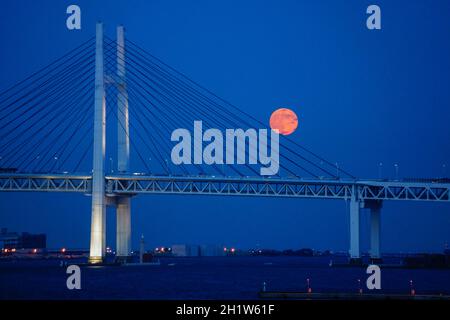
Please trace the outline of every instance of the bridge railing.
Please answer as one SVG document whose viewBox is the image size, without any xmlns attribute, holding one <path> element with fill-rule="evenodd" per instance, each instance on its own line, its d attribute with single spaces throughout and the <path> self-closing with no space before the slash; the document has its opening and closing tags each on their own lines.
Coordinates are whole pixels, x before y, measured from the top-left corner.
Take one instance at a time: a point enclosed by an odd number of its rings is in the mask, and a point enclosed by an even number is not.
<svg viewBox="0 0 450 320">
<path fill-rule="evenodd" d="M 47 192 L 72 192 L 91 193 L 91 176 L 87 175 L 74 175 L 54 174 L 50 175 L 44 174 L 0 174 L 0 191 L 27 191 L 40 192 L 38 191 Z"/>
<path fill-rule="evenodd" d="M 186 194 L 209 195 L 285 197 L 333 199 L 341 199 L 348 200 L 356 193 L 355 197 L 360 200 L 392 200 L 415 201 L 450 201 L 450 184 L 446 183 L 363 180 L 277 179 L 273 178 L 229 177 L 199 176 L 151 176 L 129 175 L 111 175 L 105 177 L 106 195 L 125 194 Z M 72 192 L 91 193 L 91 175 L 47 174 L 23 174 L 0 174 L 0 191 Z"/>
</svg>

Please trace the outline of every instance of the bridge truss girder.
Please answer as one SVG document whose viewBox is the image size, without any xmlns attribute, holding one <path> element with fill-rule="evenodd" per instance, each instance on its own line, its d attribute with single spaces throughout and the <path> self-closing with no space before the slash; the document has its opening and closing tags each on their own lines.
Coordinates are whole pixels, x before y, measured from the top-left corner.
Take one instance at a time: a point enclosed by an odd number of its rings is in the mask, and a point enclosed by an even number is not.
<svg viewBox="0 0 450 320">
<path fill-rule="evenodd" d="M 330 180 L 267 179 L 243 178 L 228 178 L 160 176 L 118 176 L 106 176 L 105 181 L 106 194 L 112 195 L 129 194 L 172 194 L 250 196 L 286 197 L 349 200 L 355 191 L 359 200 L 388 200 L 450 202 L 450 184 L 366 181 L 358 180 L 352 181 Z M 15 192 L 68 192 L 91 193 L 92 189 L 92 179 L 91 175 L 39 174 L 0 174 L 0 192 L 8 191 Z"/>
</svg>

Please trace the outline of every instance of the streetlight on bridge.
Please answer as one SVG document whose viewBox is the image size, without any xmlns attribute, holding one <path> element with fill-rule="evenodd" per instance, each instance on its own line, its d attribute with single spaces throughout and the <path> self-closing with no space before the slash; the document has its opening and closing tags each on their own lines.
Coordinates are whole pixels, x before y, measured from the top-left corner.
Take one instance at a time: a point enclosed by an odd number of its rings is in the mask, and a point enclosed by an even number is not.
<svg viewBox="0 0 450 320">
<path fill-rule="evenodd" d="M 399 166 L 396 162 L 394 165 L 395 171 L 395 180 L 398 181 L 399 179 Z"/>
<path fill-rule="evenodd" d="M 379 162 L 378 167 L 378 177 L 381 181 L 382 177 L 382 169 L 383 163 L 381 162 Z"/>
<path fill-rule="evenodd" d="M 58 168 L 58 158 L 59 160 L 58 156 L 54 156 L 55 164 L 55 169 L 57 172 Z"/>
</svg>

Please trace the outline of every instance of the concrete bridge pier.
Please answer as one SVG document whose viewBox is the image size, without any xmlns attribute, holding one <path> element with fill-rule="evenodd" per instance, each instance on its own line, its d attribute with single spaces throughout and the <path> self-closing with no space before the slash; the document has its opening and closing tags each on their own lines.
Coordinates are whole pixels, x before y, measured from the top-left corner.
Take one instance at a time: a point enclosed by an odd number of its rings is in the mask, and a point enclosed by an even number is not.
<svg viewBox="0 0 450 320">
<path fill-rule="evenodd" d="M 350 199 L 350 207 L 349 205 L 350 213 L 350 247 L 349 252 L 350 260 L 350 264 L 362 264 L 360 249 L 360 210 L 363 204 L 358 198 L 356 187 L 354 185 L 352 195 Z"/>
<path fill-rule="evenodd" d="M 360 245 L 360 215 L 361 209 L 370 209 L 370 263 L 382 263 L 380 248 L 380 237 L 381 225 L 380 227 L 382 202 L 381 200 L 369 200 L 363 201 L 358 199 L 357 192 L 354 192 L 350 200 L 350 247 L 349 251 L 350 259 L 350 264 L 362 264 Z"/>
<path fill-rule="evenodd" d="M 380 249 L 380 243 L 381 221 L 381 215 L 382 201 L 378 200 L 371 201 L 366 201 L 366 208 L 370 209 L 370 251 L 371 263 L 381 263 L 382 261 Z"/>
<path fill-rule="evenodd" d="M 119 196 L 116 200 L 116 260 L 119 262 L 126 262 L 129 260 L 131 253 L 131 221 L 130 206 L 131 198 L 128 196 Z"/>
</svg>

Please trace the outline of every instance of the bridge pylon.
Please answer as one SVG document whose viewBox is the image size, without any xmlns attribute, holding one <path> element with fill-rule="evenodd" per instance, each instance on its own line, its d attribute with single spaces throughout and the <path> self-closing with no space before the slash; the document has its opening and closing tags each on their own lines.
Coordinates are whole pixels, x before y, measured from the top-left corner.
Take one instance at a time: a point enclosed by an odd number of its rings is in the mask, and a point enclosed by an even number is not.
<svg viewBox="0 0 450 320">
<path fill-rule="evenodd" d="M 104 70 L 103 33 L 103 23 L 97 23 L 96 28 L 96 43 L 95 66 L 95 89 L 94 112 L 94 132 L 93 155 L 92 188 L 92 204 L 91 229 L 89 263 L 102 263 L 105 255 L 106 241 L 106 209 L 104 164 L 106 144 L 105 136 L 106 122 L 106 112 Z"/>
<path fill-rule="evenodd" d="M 125 77 L 126 73 L 125 62 L 125 32 L 123 26 L 117 26 L 117 79 L 116 83 L 117 89 L 117 110 L 118 156 L 118 173 L 125 173 L 129 172 L 129 158 L 130 152 L 129 125 L 128 95 Z M 116 259 L 120 262 L 126 262 L 129 258 L 131 254 L 131 197 L 128 195 L 119 195 L 116 200 Z"/>
<path fill-rule="evenodd" d="M 105 191 L 105 173 L 104 169 L 106 141 L 106 111 L 104 62 L 103 39 L 103 23 L 97 23 L 96 30 L 95 81 L 94 141 L 92 187 L 92 209 L 91 232 L 89 263 L 93 264 L 103 262 L 106 250 L 106 205 L 113 205 L 116 209 L 116 259 L 120 262 L 126 262 L 131 254 L 131 195 L 118 195 L 113 198 L 106 198 Z M 117 29 L 117 73 L 115 77 L 110 77 L 117 88 L 117 139 L 118 173 L 129 173 L 129 158 L 130 150 L 128 97 L 125 76 L 125 52 L 124 27 L 120 25 Z"/>
</svg>

